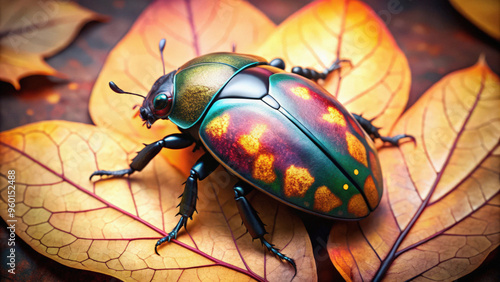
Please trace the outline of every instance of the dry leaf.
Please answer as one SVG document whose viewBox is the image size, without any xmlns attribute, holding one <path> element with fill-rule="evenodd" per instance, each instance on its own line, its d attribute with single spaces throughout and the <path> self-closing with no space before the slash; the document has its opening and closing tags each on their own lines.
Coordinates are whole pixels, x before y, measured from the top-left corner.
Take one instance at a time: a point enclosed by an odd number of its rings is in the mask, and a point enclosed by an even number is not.
<svg viewBox="0 0 500 282">
<path fill-rule="evenodd" d="M 142 100 L 134 96 L 118 95 L 109 90 L 108 83 L 111 80 L 124 90 L 144 94 L 148 92 L 156 79 L 160 77 L 163 73 L 158 43 L 161 38 L 166 38 L 165 63 L 167 73 L 178 68 L 187 61 L 203 54 L 219 51 L 231 51 L 234 43 L 238 52 L 248 52 L 263 41 L 275 27 L 267 17 L 246 2 L 229 0 L 217 1 L 192 0 L 194 1 L 155 1 L 145 10 L 125 37 L 111 52 L 99 76 L 93 89 L 89 108 L 92 119 L 96 125 L 116 130 L 144 142 L 156 141 L 171 133 L 178 131 L 175 125 L 167 121 L 159 121 L 148 131 L 138 115 L 138 109 L 132 111 L 133 105 L 142 104 Z M 193 163 L 191 149 L 168 151 L 167 158 L 184 171 L 188 171 Z"/>
<path fill-rule="evenodd" d="M 383 128 L 381 132 L 385 134 L 389 132 L 395 122 L 405 108 L 408 98 L 411 79 L 409 67 L 406 58 L 395 42 L 392 36 L 378 16 L 366 5 L 358 1 L 351 1 L 333 0 L 329 1 L 316 1 L 293 15 L 278 27 L 277 31 L 262 45 L 257 54 L 269 58 L 282 57 L 285 61 L 288 68 L 295 66 L 312 67 L 320 72 L 331 65 L 336 59 L 351 61 L 351 66 L 347 63 L 342 64 L 343 69 L 332 74 L 325 82 L 323 86 L 353 113 L 360 114 L 369 119 L 375 118 L 374 124 Z"/>
<path fill-rule="evenodd" d="M 93 20 L 103 20 L 103 17 L 74 3 L 65 1 L 50 1 L 28 0 L 18 1 L 0 0 L 0 79 L 11 83 L 16 89 L 20 89 L 19 80 L 24 77 L 37 74 L 48 75 L 59 75 L 56 71 L 43 61 L 44 57 L 52 56 L 69 44 L 86 22 Z"/>
<path fill-rule="evenodd" d="M 478 1 L 450 0 L 451 3 L 455 8 L 458 11 L 470 21 L 482 30 L 497 40 L 500 40 L 500 2 L 497 0 L 480 0 Z"/>
<path fill-rule="evenodd" d="M 500 80 L 488 67 L 482 58 L 475 66 L 448 75 L 430 89 L 422 97 L 398 122 L 393 133 L 407 133 L 416 137 L 418 146 L 408 143 L 396 148 L 382 149 L 379 154 L 383 169 L 386 191 L 378 208 L 371 216 L 359 222 L 336 224 L 331 232 L 328 248 L 331 259 L 346 280 L 363 281 L 383 278 L 390 281 L 423 280 L 454 280 L 473 271 L 500 242 L 500 176 L 500 112 Z"/>
<path fill-rule="evenodd" d="M 127 166 L 130 160 L 142 146 L 120 134 L 93 126 L 61 121 L 49 121 L 24 126 L 0 134 L 0 151 L 2 155 L 0 166 L 1 195 L 0 214 L 5 221 L 16 220 L 16 234 L 43 255 L 71 267 L 100 272 L 125 280 L 213 280 L 218 279 L 241 280 L 290 280 L 295 272 L 291 267 L 270 256 L 257 241 L 253 242 L 241 222 L 234 200 L 233 181 L 225 171 L 219 170 L 200 183 L 198 209 L 199 213 L 188 224 L 189 232 L 182 230 L 177 239 L 159 248 L 160 256 L 154 254 L 154 245 L 158 239 L 166 235 L 177 222 L 178 196 L 182 193 L 184 177 L 161 157 L 155 158 L 143 171 L 128 178 L 118 178 L 92 182 L 87 179 L 95 169 L 119 169 Z M 294 258 L 298 268 L 298 279 L 316 279 L 316 269 L 308 234 L 299 219 L 290 215 L 288 209 L 260 193 L 251 194 L 253 205 L 260 213 L 269 233 L 267 238 L 282 249 L 284 253 Z M 15 217 L 9 217 L 7 206 L 9 185 L 6 174 L 8 170 L 15 170 Z"/>
</svg>

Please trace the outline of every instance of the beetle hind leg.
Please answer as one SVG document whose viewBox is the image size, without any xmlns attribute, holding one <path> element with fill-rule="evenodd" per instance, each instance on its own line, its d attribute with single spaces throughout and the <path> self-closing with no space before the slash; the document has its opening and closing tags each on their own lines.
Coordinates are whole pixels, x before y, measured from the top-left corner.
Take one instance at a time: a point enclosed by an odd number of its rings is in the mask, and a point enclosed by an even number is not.
<svg viewBox="0 0 500 282">
<path fill-rule="evenodd" d="M 279 259 L 286 262 L 292 266 L 295 272 L 294 276 L 296 275 L 297 271 L 296 265 L 293 259 L 283 254 L 265 239 L 263 235 L 268 234 L 265 229 L 265 225 L 263 223 L 255 210 L 248 201 L 245 196 L 250 192 L 253 188 L 244 182 L 240 181 L 233 187 L 235 194 L 235 198 L 240 215 L 245 226 L 253 239 L 260 239 L 262 244 L 266 247 L 269 252 L 270 252 Z"/>
<path fill-rule="evenodd" d="M 169 243 L 172 239 L 176 239 L 179 232 L 182 227 L 186 228 L 188 219 L 192 219 L 192 216 L 196 210 L 196 206 L 198 187 L 198 180 L 203 180 L 219 166 L 219 164 L 211 155 L 207 153 L 200 158 L 192 168 L 190 172 L 190 175 L 186 181 L 184 190 L 180 204 L 178 205 L 179 209 L 178 215 L 182 216 L 181 217 L 176 225 L 170 233 L 156 242 L 155 247 L 155 253 L 158 254 L 157 250 L 160 245 L 168 241 Z"/>
<path fill-rule="evenodd" d="M 293 67 L 291 71 L 291 72 L 302 76 L 312 80 L 316 81 L 320 79 L 326 79 L 330 73 L 341 68 L 341 63 L 346 62 L 350 63 L 350 61 L 348 60 L 339 60 L 337 59 L 332 65 L 321 72 L 319 72 L 313 69 L 309 68 L 305 68 L 298 66 Z"/>
<path fill-rule="evenodd" d="M 372 138 L 373 139 L 378 138 L 382 140 L 383 142 L 387 142 L 394 146 L 398 146 L 399 145 L 399 141 L 404 138 L 410 138 L 412 142 L 416 142 L 414 136 L 409 135 L 405 134 L 401 134 L 391 137 L 385 136 L 381 136 L 378 131 L 379 129 L 372 124 L 371 121 L 364 118 L 360 115 L 353 114 L 354 117 L 362 127 Z"/>
<path fill-rule="evenodd" d="M 410 135 L 404 134 L 401 134 L 391 137 L 384 136 L 380 136 L 380 139 L 385 142 L 389 142 L 390 144 L 394 146 L 398 146 L 399 144 L 399 140 L 405 138 L 410 138 L 412 142 L 416 143 L 415 137 Z"/>
<path fill-rule="evenodd" d="M 294 260 L 285 255 L 281 253 L 278 249 L 274 248 L 274 245 L 269 243 L 262 237 L 260 239 L 263 246 L 265 246 L 269 252 L 271 252 L 274 256 L 282 261 L 286 262 L 292 266 L 294 270 L 294 276 L 295 276 L 297 272 L 297 268 L 295 263 Z"/>
<path fill-rule="evenodd" d="M 177 224 L 171 232 L 166 236 L 157 241 L 157 242 L 155 245 L 155 252 L 158 256 L 159 255 L 158 251 L 158 247 L 162 244 L 173 239 L 176 239 L 177 237 L 178 231 L 179 233 L 180 228 L 184 226 L 186 229 L 188 216 L 182 216 L 180 220 L 179 220 Z"/>
</svg>

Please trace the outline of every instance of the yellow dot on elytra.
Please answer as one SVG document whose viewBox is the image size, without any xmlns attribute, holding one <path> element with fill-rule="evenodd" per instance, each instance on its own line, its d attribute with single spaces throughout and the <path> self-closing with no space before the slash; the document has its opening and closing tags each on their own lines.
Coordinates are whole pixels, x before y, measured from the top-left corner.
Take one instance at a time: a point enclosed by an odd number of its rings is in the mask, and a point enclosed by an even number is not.
<svg viewBox="0 0 500 282">
<path fill-rule="evenodd" d="M 358 175 L 359 173 L 358 169 L 355 169 L 354 172 L 355 175 Z"/>
<path fill-rule="evenodd" d="M 230 119 L 230 115 L 226 113 L 221 116 L 215 118 L 211 121 L 210 121 L 206 127 L 205 131 L 213 137 L 217 137 L 219 138 L 223 136 L 227 131 L 229 125 Z"/>
<path fill-rule="evenodd" d="M 348 184 L 344 184 L 343 187 L 344 190 L 347 190 L 348 188 Z"/>
<path fill-rule="evenodd" d="M 293 93 L 297 96 L 305 100 L 309 100 L 311 97 L 307 88 L 299 86 L 300 87 L 293 87 L 290 89 L 292 93 Z"/>
</svg>

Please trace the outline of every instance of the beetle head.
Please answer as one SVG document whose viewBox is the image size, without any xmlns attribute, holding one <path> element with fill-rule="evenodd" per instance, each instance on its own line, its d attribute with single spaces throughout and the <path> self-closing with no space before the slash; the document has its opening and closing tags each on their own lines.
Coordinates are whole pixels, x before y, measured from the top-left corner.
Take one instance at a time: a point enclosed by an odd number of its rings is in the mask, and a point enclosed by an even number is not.
<svg viewBox="0 0 500 282">
<path fill-rule="evenodd" d="M 110 88 L 115 92 L 119 94 L 127 94 L 137 96 L 144 98 L 143 104 L 140 108 L 140 116 L 144 123 L 149 129 L 156 120 L 161 119 L 168 119 L 168 116 L 171 111 L 173 100 L 174 82 L 175 70 L 165 75 L 165 65 L 163 55 L 164 48 L 166 43 L 165 39 L 160 39 L 159 47 L 163 68 L 163 76 L 157 79 L 146 97 L 140 94 L 124 91 L 117 86 L 114 82 L 110 81 L 109 84 Z"/>
<path fill-rule="evenodd" d="M 142 105 L 140 109 L 140 115 L 142 119 L 145 123 L 148 128 L 158 119 L 168 119 L 168 116 L 171 111 L 172 107 L 173 99 L 173 87 L 174 83 L 173 79 L 175 75 L 175 71 L 173 71 L 168 74 L 162 76 L 155 82 L 153 86 L 144 100 Z"/>
</svg>

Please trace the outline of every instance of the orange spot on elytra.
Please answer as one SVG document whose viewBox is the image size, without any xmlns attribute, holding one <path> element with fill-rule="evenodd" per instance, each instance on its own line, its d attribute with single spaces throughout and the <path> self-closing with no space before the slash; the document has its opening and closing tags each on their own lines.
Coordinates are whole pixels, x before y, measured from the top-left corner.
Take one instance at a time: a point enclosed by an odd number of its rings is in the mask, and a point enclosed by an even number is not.
<svg viewBox="0 0 500 282">
<path fill-rule="evenodd" d="M 226 113 L 222 115 L 222 116 L 214 118 L 213 120 L 209 122 L 206 128 L 206 132 L 213 137 L 220 137 L 226 133 L 229 124 L 230 116 L 230 115 Z"/>
<path fill-rule="evenodd" d="M 297 96 L 305 100 L 309 100 L 311 97 L 309 91 L 306 87 L 298 86 L 299 87 L 294 87 L 290 88 L 291 92 L 295 94 Z"/>
<path fill-rule="evenodd" d="M 314 182 L 314 177 L 312 177 L 306 168 L 294 167 L 296 166 L 292 165 L 286 170 L 285 177 L 284 192 L 287 197 L 304 197 L 306 192 Z"/>
<path fill-rule="evenodd" d="M 32 110 L 31 108 L 26 110 L 26 114 L 29 116 L 33 116 L 34 114 L 33 108 Z"/>
<path fill-rule="evenodd" d="M 358 169 L 355 169 L 354 172 L 355 175 L 358 175 L 359 173 Z"/>
<path fill-rule="evenodd" d="M 314 195 L 314 209 L 320 211 L 327 213 L 331 211 L 333 209 L 342 205 L 342 201 L 336 196 L 325 186 L 320 186 L 316 191 Z"/>
<path fill-rule="evenodd" d="M 344 184 L 343 187 L 344 190 L 348 190 L 348 186 L 349 188 L 348 184 Z"/>
<path fill-rule="evenodd" d="M 359 162 L 363 164 L 367 167 L 368 167 L 366 151 L 365 147 L 363 145 L 359 139 L 350 133 L 346 131 L 346 137 L 348 148 L 348 150 L 351 156 Z"/>
<path fill-rule="evenodd" d="M 260 145 L 260 141 L 259 140 L 262 135 L 265 131 L 267 127 L 266 125 L 262 124 L 257 124 L 248 135 L 242 135 L 238 140 L 238 142 L 245 150 L 248 153 L 252 155 L 257 153 L 259 149 Z"/>
<path fill-rule="evenodd" d="M 344 117 L 338 110 L 333 107 L 328 107 L 328 109 L 329 113 L 322 116 L 323 119 L 330 123 L 339 125 L 343 127 L 347 126 L 346 125 L 346 122 Z"/>
<path fill-rule="evenodd" d="M 258 180 L 261 180 L 267 183 L 271 183 L 275 181 L 276 177 L 273 167 L 274 160 L 274 156 L 270 154 L 260 154 L 254 163 L 253 177 Z"/>
<path fill-rule="evenodd" d="M 353 214 L 357 216 L 358 217 L 362 217 L 367 215 L 368 213 L 368 208 L 361 194 L 357 194 L 353 196 L 352 196 L 348 203 L 348 212 Z"/>
<path fill-rule="evenodd" d="M 372 177 L 370 174 L 365 181 L 364 188 L 364 192 L 369 204 L 372 209 L 376 208 L 379 202 L 379 195 Z"/>
</svg>

